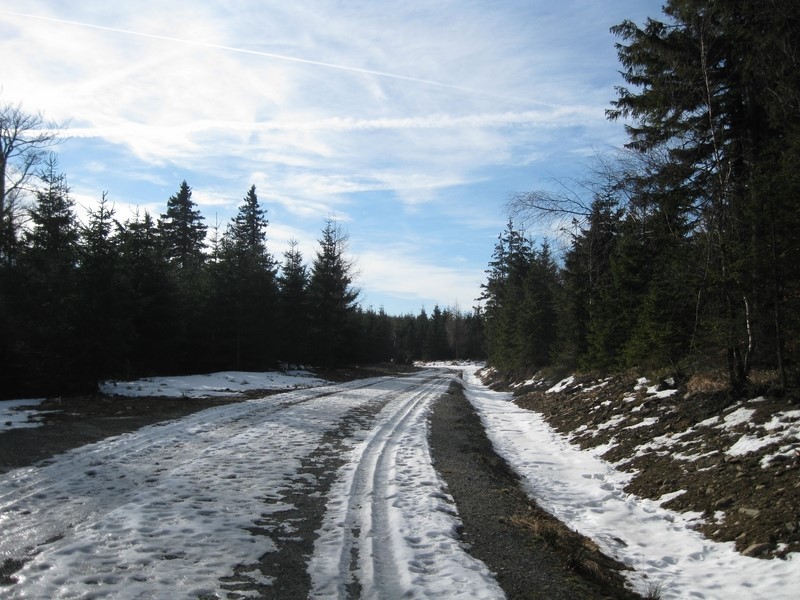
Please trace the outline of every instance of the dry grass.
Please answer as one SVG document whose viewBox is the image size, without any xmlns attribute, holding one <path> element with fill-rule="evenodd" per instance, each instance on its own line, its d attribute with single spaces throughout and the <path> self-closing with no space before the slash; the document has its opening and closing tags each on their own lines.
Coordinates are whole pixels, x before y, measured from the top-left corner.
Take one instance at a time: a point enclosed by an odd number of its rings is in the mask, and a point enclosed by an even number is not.
<svg viewBox="0 0 800 600">
<path fill-rule="evenodd" d="M 605 586 L 610 583 L 609 569 L 598 562 L 602 557 L 599 547 L 594 541 L 571 530 L 555 519 L 540 515 L 515 515 L 509 521 L 514 525 L 526 529 L 549 545 L 564 553 L 568 567 L 586 579 Z"/>
<path fill-rule="evenodd" d="M 514 515 L 509 521 L 514 525 L 526 529 L 536 536 L 542 539 L 551 545 L 565 541 L 568 537 L 565 532 L 569 531 L 563 525 L 556 521 L 538 516 L 528 516 Z"/>
<path fill-rule="evenodd" d="M 688 397 L 700 393 L 711 393 L 722 392 L 729 389 L 729 381 L 726 373 L 722 371 L 710 371 L 706 372 L 702 372 L 692 375 L 686 384 L 686 390 Z"/>
<path fill-rule="evenodd" d="M 646 600 L 660 600 L 662 596 L 662 592 L 663 588 L 661 582 L 648 582 L 645 592 L 645 596 L 644 596 Z"/>
<path fill-rule="evenodd" d="M 730 390 L 730 383 L 727 373 L 721 370 L 699 372 L 692 375 L 686 384 L 686 394 L 690 397 L 696 394 L 711 394 Z M 780 383 L 779 373 L 774 370 L 759 369 L 751 371 L 748 376 L 748 383 L 755 389 L 766 389 L 779 387 Z"/>
</svg>

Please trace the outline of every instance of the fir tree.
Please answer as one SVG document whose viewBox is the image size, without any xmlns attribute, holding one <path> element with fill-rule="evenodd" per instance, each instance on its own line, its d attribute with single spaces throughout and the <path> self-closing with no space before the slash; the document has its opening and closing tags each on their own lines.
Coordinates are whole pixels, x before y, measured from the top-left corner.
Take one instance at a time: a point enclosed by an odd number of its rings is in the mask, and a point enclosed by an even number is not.
<svg viewBox="0 0 800 600">
<path fill-rule="evenodd" d="M 19 334 L 20 345 L 25 349 L 21 356 L 21 367 L 28 377 L 28 385 L 36 385 L 45 391 L 61 393 L 78 388 L 87 382 L 76 380 L 74 373 L 80 353 L 77 326 L 77 274 L 79 233 L 72 200 L 65 176 L 57 171 L 58 161 L 52 156 L 40 176 L 44 186 L 36 191 L 36 201 L 30 212 L 31 226 L 26 235 L 27 244 L 21 259 L 21 270 L 25 275 L 20 293 L 19 317 L 24 325 Z"/>
<path fill-rule="evenodd" d="M 353 264 L 345 255 L 347 247 L 347 236 L 333 220 L 329 219 L 326 223 L 311 270 L 309 286 L 309 297 L 312 328 L 312 341 L 315 348 L 318 362 L 326 366 L 339 366 L 352 360 L 353 317 L 359 292 L 353 286 Z"/>
<path fill-rule="evenodd" d="M 279 292 L 279 310 L 281 330 L 282 357 L 288 363 L 299 364 L 308 359 L 309 350 L 308 339 L 310 334 L 308 325 L 309 321 L 309 301 L 308 294 L 309 276 L 297 241 L 292 239 L 288 250 L 284 254 L 284 261 L 278 278 Z"/>
<path fill-rule="evenodd" d="M 159 223 L 166 258 L 181 270 L 185 271 L 197 267 L 203 263 L 204 259 L 203 253 L 207 228 L 203 223 L 204 219 L 192 199 L 192 191 L 185 179 L 181 184 L 178 192 L 168 199 L 166 213 L 161 215 Z"/>
</svg>

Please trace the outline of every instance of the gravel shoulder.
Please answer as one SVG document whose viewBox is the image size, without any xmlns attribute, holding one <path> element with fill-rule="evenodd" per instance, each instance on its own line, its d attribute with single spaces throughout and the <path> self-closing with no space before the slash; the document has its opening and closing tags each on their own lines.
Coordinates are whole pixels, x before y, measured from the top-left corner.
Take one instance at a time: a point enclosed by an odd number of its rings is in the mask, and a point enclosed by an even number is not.
<svg viewBox="0 0 800 600">
<path fill-rule="evenodd" d="M 619 571 L 623 566 L 601 554 L 591 541 L 570 530 L 535 505 L 520 488 L 518 480 L 503 459 L 495 453 L 478 416 L 464 395 L 460 385 L 455 384 L 436 403 L 430 417 L 430 443 L 434 463 L 453 497 L 463 524 L 462 537 L 471 554 L 485 563 L 496 575 L 498 581 L 510 599 L 562 599 L 639 598 L 625 588 Z"/>
</svg>

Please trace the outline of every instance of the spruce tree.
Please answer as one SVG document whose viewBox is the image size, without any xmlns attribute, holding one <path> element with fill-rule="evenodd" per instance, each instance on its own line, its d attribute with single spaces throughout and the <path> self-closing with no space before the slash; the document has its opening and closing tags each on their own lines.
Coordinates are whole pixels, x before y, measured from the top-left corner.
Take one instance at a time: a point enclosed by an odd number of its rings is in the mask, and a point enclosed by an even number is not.
<svg viewBox="0 0 800 600">
<path fill-rule="evenodd" d="M 218 263 L 214 268 L 214 293 L 219 310 L 214 318 L 221 327 L 217 343 L 229 345 L 228 356 L 229 363 L 233 368 L 265 369 L 271 367 L 276 357 L 277 296 L 276 265 L 266 246 L 266 231 L 268 224 L 265 210 L 260 207 L 255 186 L 251 186 L 236 215 L 231 221 L 221 243 Z"/>
<path fill-rule="evenodd" d="M 347 236 L 333 219 L 328 219 L 319 242 L 319 248 L 311 268 L 309 287 L 309 297 L 312 332 L 311 337 L 318 363 L 329 367 L 340 366 L 352 360 L 353 352 L 354 324 L 352 318 L 356 309 L 356 302 L 359 292 L 353 287 L 354 265 L 346 256 L 347 244 Z"/>
<path fill-rule="evenodd" d="M 20 348 L 25 349 L 20 357 L 20 367 L 27 377 L 26 384 L 48 393 L 63 393 L 84 386 L 86 381 L 76 381 L 75 372 L 81 352 L 79 346 L 79 333 L 76 329 L 77 299 L 77 273 L 79 232 L 72 199 L 65 175 L 58 172 L 58 161 L 52 156 L 40 176 L 43 186 L 36 191 L 35 204 L 30 210 L 31 227 L 26 233 L 26 246 L 20 259 L 23 276 L 19 297 L 19 315 L 23 325 L 19 331 Z"/>
<path fill-rule="evenodd" d="M 118 227 L 118 241 L 121 268 L 127 279 L 126 287 L 130 292 L 130 317 L 132 332 L 128 357 L 128 365 L 132 374 L 149 374 L 169 371 L 174 359 L 170 354 L 172 342 L 178 335 L 179 313 L 177 282 L 166 259 L 156 222 L 146 210 L 143 215 L 137 215 Z"/>
<path fill-rule="evenodd" d="M 532 251 L 529 240 L 509 221 L 506 229 L 499 238 L 489 265 L 487 282 L 482 286 L 483 290 L 481 300 L 485 302 L 484 309 L 488 355 L 490 364 L 500 369 L 510 371 L 524 368 L 524 351 L 521 346 L 525 341 L 525 331 L 519 320 L 525 316 L 521 313 L 525 290 L 525 282 L 532 260 Z"/>
<path fill-rule="evenodd" d="M 161 215 L 159 226 L 166 258 L 184 272 L 200 266 L 204 260 L 205 239 L 207 230 L 203 217 L 192 200 L 192 190 L 185 180 L 181 184 L 178 192 L 168 199 L 166 213 Z"/>
<path fill-rule="evenodd" d="M 712 317 L 705 328 L 706 335 L 716 334 L 715 347 L 723 349 L 732 386 L 742 386 L 755 362 L 782 368 L 783 323 L 779 316 L 783 302 L 779 273 L 790 265 L 781 259 L 782 250 L 790 248 L 778 226 L 784 213 L 792 219 L 796 211 L 785 204 L 785 196 L 770 194 L 761 184 L 777 175 L 776 144 L 784 148 L 799 117 L 795 100 L 799 89 L 795 69 L 779 66 L 776 56 L 797 60 L 797 38 L 800 33 L 796 4 L 783 1 L 744 3 L 731 0 L 669 0 L 664 6 L 665 22 L 649 19 L 642 28 L 627 20 L 611 30 L 624 40 L 617 47 L 627 87 L 620 87 L 608 117 L 628 119 L 629 147 L 644 153 L 664 153 L 668 158 L 654 175 L 683 194 L 682 207 L 690 220 L 696 220 L 694 235 L 710 258 L 704 288 L 697 290 L 708 306 Z"/>
<path fill-rule="evenodd" d="M 79 313 L 79 324 L 82 354 L 87 376 L 97 381 L 104 377 L 128 375 L 124 365 L 133 332 L 130 319 L 132 308 L 132 296 L 122 262 L 117 238 L 113 235 L 115 227 L 114 211 L 107 198 L 107 194 L 103 193 L 97 209 L 89 211 L 88 223 L 82 229 L 80 250 L 79 287 L 80 302 Z"/>
<path fill-rule="evenodd" d="M 163 252 L 170 267 L 171 275 L 175 280 L 175 297 L 171 303 L 175 305 L 177 314 L 173 337 L 167 341 L 166 349 L 171 359 L 168 369 L 174 372 L 191 372 L 202 368 L 202 353 L 198 353 L 198 348 L 202 348 L 206 339 L 206 328 L 204 317 L 208 295 L 206 275 L 204 269 L 206 257 L 204 252 L 207 227 L 201 214 L 192 200 L 192 190 L 184 179 L 177 193 L 169 198 L 166 211 L 159 221 L 159 230 Z"/>
<path fill-rule="evenodd" d="M 281 355 L 285 362 L 296 365 L 303 363 L 309 358 L 309 302 L 308 293 L 309 277 L 297 240 L 291 239 L 289 248 L 284 254 L 284 260 L 278 277 L 279 293 L 279 303 Z"/>
</svg>

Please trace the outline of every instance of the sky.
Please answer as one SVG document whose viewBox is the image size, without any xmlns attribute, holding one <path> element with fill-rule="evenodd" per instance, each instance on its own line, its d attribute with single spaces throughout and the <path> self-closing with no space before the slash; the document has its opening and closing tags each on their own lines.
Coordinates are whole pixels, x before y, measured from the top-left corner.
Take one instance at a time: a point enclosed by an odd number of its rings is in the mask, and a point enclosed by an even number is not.
<svg viewBox="0 0 800 600">
<path fill-rule="evenodd" d="M 506 204 L 514 193 L 555 188 L 584 174 L 593 157 L 625 143 L 623 124 L 606 121 L 605 112 L 622 80 L 610 27 L 628 18 L 638 23 L 660 15 L 661 0 L 539 0 L 275 1 L 269 0 L 108 2 L 104 0 L 0 0 L 0 104 L 12 103 L 68 126 L 57 154 L 81 216 L 95 207 L 105 191 L 121 222 L 147 211 L 157 217 L 185 179 L 208 225 L 226 226 L 252 184 L 268 216 L 268 248 L 280 263 L 293 238 L 310 264 L 326 219 L 335 218 L 347 234 L 362 306 L 398 315 L 447 306 L 469 311 L 475 305 L 493 248 L 508 219 Z M 557 232 L 533 232 L 532 237 L 557 237 Z"/>
</svg>

